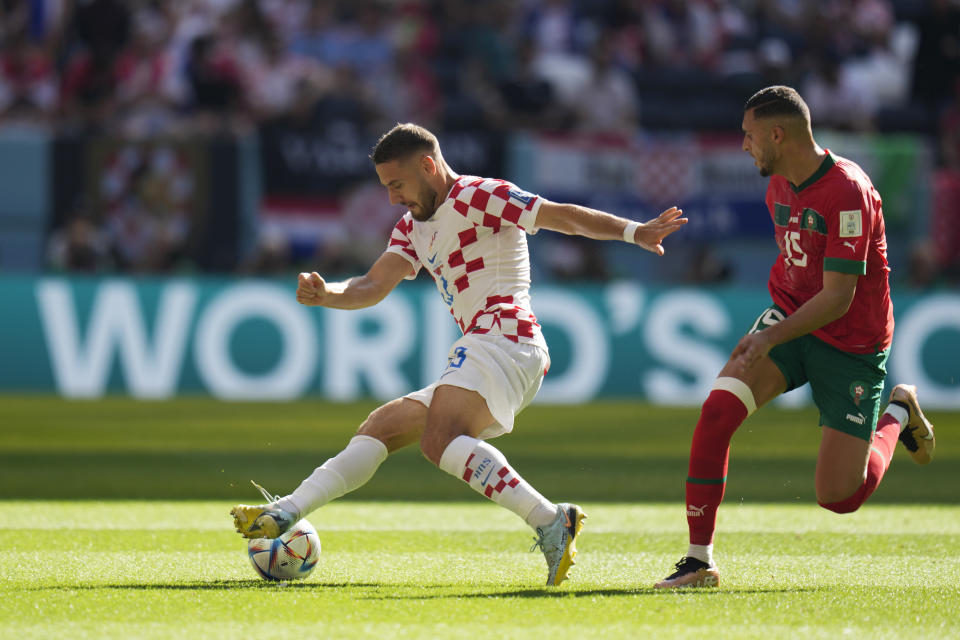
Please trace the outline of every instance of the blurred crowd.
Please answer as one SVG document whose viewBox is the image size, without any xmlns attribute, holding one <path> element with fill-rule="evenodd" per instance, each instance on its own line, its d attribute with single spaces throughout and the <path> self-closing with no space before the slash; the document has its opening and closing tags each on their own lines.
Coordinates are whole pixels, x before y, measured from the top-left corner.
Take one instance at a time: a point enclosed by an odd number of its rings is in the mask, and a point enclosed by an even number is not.
<svg viewBox="0 0 960 640">
<path fill-rule="evenodd" d="M 818 127 L 852 131 L 914 131 L 937 137 L 938 189 L 954 194 L 960 182 L 960 0 L 244 0 L 0 0 L 0 121 L 50 127 L 58 132 L 120 135 L 129 138 L 250 131 L 278 119 L 305 127 L 346 120 L 374 137 L 398 121 L 413 120 L 439 131 L 478 129 L 506 132 L 525 129 L 631 136 L 644 129 L 735 130 L 744 97 L 759 87 L 782 82 L 797 87 L 809 102 Z M 938 260 L 955 260 L 960 247 L 949 244 L 926 252 Z M 933 222 L 960 226 L 954 205 Z M 97 233 L 82 227 L 61 235 Z"/>
<path fill-rule="evenodd" d="M 1 0 L 0 8 L 0 113 L 3 117 L 51 123 L 63 128 L 117 131 L 133 135 L 245 125 L 291 113 L 309 117 L 347 115 L 378 131 L 388 122 L 415 120 L 442 130 L 466 126 L 510 129 L 527 127 L 629 133 L 645 123 L 644 108 L 650 106 L 650 123 L 729 128 L 729 122 L 687 105 L 666 102 L 678 86 L 733 88 L 740 103 L 743 88 L 776 83 L 796 85 L 807 98 L 822 125 L 864 131 L 881 125 L 927 127 L 929 114 L 909 107 L 938 108 L 951 97 L 949 77 L 958 71 L 956 0 L 478 0 L 53 0 Z"/>
</svg>

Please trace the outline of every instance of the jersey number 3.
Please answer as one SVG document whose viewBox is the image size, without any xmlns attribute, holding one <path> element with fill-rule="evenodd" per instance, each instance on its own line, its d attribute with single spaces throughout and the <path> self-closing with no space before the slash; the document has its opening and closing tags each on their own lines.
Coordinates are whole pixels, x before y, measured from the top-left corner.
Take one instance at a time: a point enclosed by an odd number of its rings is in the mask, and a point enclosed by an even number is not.
<svg viewBox="0 0 960 640">
<path fill-rule="evenodd" d="M 453 355 L 448 361 L 447 368 L 461 368 L 467 356 L 467 348 L 460 346 L 454 350 Z"/>
</svg>

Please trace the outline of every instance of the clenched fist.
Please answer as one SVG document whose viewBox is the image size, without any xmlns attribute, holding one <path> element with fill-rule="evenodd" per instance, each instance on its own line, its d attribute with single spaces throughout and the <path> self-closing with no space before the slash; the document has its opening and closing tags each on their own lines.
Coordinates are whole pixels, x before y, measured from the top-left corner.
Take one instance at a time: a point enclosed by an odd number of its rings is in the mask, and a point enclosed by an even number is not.
<svg viewBox="0 0 960 640">
<path fill-rule="evenodd" d="M 297 301 L 302 304 L 310 306 L 322 306 L 327 295 L 328 291 L 325 280 L 316 272 L 309 273 L 300 273 L 298 276 L 298 285 L 296 293 Z"/>
</svg>

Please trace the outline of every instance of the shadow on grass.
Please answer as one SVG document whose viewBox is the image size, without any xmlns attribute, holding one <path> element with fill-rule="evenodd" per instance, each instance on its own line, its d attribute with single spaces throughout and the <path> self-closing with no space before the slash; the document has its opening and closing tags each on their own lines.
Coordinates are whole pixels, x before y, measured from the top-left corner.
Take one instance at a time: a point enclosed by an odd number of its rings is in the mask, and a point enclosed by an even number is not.
<svg viewBox="0 0 960 640">
<path fill-rule="evenodd" d="M 118 583 L 96 584 L 58 585 L 39 586 L 25 589 L 29 591 L 91 591 L 111 589 L 124 590 L 175 590 L 224 591 L 241 588 L 313 590 L 350 588 L 354 587 L 365 588 L 381 588 L 385 586 L 375 583 L 326 583 L 274 582 L 256 579 L 237 579 L 235 580 L 221 580 L 206 582 L 198 581 L 179 583 Z"/>
<path fill-rule="evenodd" d="M 664 592 L 651 587 L 609 588 L 574 590 L 549 589 L 544 587 L 511 589 L 507 590 L 456 592 L 437 594 L 401 594 L 363 593 L 368 590 L 377 592 L 394 589 L 414 589 L 428 591 L 457 589 L 458 585 L 444 584 L 410 585 L 367 583 L 270 582 L 254 579 L 206 581 L 179 583 L 117 583 L 39 586 L 26 589 L 32 591 L 168 590 L 175 591 L 227 591 L 243 589 L 276 589 L 302 591 L 361 590 L 357 597 L 366 600 L 453 600 L 466 599 L 563 598 L 638 596 L 653 596 L 674 597 L 678 596 L 717 597 L 728 595 L 798 593 L 818 591 L 823 589 L 812 587 L 782 588 L 710 589 L 687 590 Z"/>
<path fill-rule="evenodd" d="M 781 588 L 719 589 L 671 591 L 667 592 L 648 587 L 636 587 L 634 588 L 611 588 L 576 590 L 561 590 L 542 588 L 456 594 L 428 595 L 372 595 L 365 598 L 372 600 L 412 600 L 457 599 L 506 598 L 575 598 L 601 596 L 679 596 L 714 597 L 726 595 L 798 593 L 819 591 L 823 589 L 813 587 Z"/>
</svg>

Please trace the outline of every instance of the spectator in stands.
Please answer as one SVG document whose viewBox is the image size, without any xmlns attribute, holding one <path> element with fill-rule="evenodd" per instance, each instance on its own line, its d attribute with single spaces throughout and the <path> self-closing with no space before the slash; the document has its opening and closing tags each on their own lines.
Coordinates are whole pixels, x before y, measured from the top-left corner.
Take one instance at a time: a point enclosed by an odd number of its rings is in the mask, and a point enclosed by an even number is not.
<svg viewBox="0 0 960 640">
<path fill-rule="evenodd" d="M 632 78 L 625 72 L 614 64 L 609 41 L 601 37 L 591 51 L 589 74 L 577 93 L 580 98 L 573 104 L 574 126 L 576 130 L 587 133 L 611 134 L 630 138 L 637 133 L 639 118 L 639 101 Z"/>
<path fill-rule="evenodd" d="M 222 116 L 244 114 L 247 106 L 240 70 L 236 60 L 230 52 L 219 47 L 215 38 L 210 34 L 197 37 L 191 45 L 186 70 L 189 92 L 187 112 L 193 117 L 195 124 L 207 130 L 214 130 L 223 126 Z"/>
<path fill-rule="evenodd" d="M 445 130 L 465 130 L 483 128 L 500 130 L 510 125 L 506 119 L 507 111 L 497 87 L 481 60 L 474 57 L 470 57 L 460 63 L 457 74 L 448 78 L 443 103 L 441 124 Z"/>
<path fill-rule="evenodd" d="M 245 273 L 266 276 L 280 276 L 288 274 L 292 263 L 291 250 L 289 240 L 286 234 L 276 229 L 263 229 L 259 236 L 254 254 L 241 266 L 241 271 Z"/>
<path fill-rule="evenodd" d="M 174 145 L 141 145 L 133 144 L 121 148 L 104 164 L 100 193 L 104 215 L 104 226 L 114 257 L 121 268 L 134 272 L 167 272 L 179 265 L 186 258 L 186 247 L 193 223 L 191 212 L 194 203 L 192 177 L 194 168 L 182 156 Z"/>
<path fill-rule="evenodd" d="M 315 5 L 330 3 L 322 0 L 260 0 L 261 10 L 271 25 L 274 32 L 279 38 L 284 47 L 289 47 L 296 38 L 302 33 L 312 9 Z"/>
<path fill-rule="evenodd" d="M 928 3 L 887 0 L 603 0 L 488 0 L 480 4 L 453 0 L 379 0 L 370 3 L 339 0 L 96 0 L 44 2 L 43 21 L 31 20 L 31 0 L 7 1 L 0 27 L 0 124 L 15 120 L 48 121 L 64 132 L 104 132 L 135 136 L 220 132 L 281 123 L 308 136 L 336 131 L 354 141 L 399 121 L 416 120 L 439 129 L 574 131 L 631 136 L 643 124 L 653 130 L 728 129 L 730 103 L 739 111 L 743 95 L 756 87 L 781 83 L 800 86 L 825 126 L 857 132 L 872 129 L 938 132 L 938 144 L 952 145 L 958 125 L 949 108 L 951 78 L 960 71 L 960 5 L 954 0 L 932 0 Z M 944 147 L 934 203 L 953 202 L 953 152 Z M 960 251 L 941 247 L 936 256 Z M 940 209 L 936 219 L 954 220 Z M 709 104 L 697 99 L 702 93 L 711 95 Z"/>
<path fill-rule="evenodd" d="M 951 82 L 953 90 L 952 98 L 943 111 L 939 120 L 940 161 L 942 166 L 934 173 L 933 196 L 930 230 L 933 257 L 935 261 L 937 270 L 953 282 L 960 282 L 960 73 Z"/>
<path fill-rule="evenodd" d="M 849 131 L 867 131 L 873 129 L 877 106 L 873 100 L 868 87 L 863 85 L 861 78 L 853 74 L 835 52 L 820 52 L 815 56 L 813 68 L 804 80 L 802 92 L 811 111 L 817 113 L 818 126 Z"/>
<path fill-rule="evenodd" d="M 561 106 L 552 83 L 538 71 L 535 65 L 535 48 L 531 42 L 525 40 L 520 43 L 515 64 L 511 72 L 500 84 L 499 88 L 503 103 L 508 112 L 507 117 L 513 128 L 524 129 L 555 130 L 567 124 L 570 118 L 569 112 Z"/>
<path fill-rule="evenodd" d="M 758 45 L 756 55 L 757 70 L 759 74 L 759 85 L 770 86 L 780 84 L 791 86 L 795 83 L 795 72 L 793 66 L 795 61 L 790 47 L 784 40 L 772 37 L 762 40 Z"/>
<path fill-rule="evenodd" d="M 851 20 L 854 33 L 860 41 L 863 51 L 848 63 L 848 72 L 857 77 L 856 83 L 865 87 L 878 108 L 904 106 L 908 98 L 910 89 L 910 66 L 916 45 L 916 37 L 913 28 L 896 28 L 892 6 L 885 0 L 859 0 L 852 8 Z"/>
<path fill-rule="evenodd" d="M 708 70 L 716 67 L 720 59 L 723 30 L 716 10 L 712 3 L 701 0 L 654 0 L 644 4 L 645 41 L 647 45 L 651 64 L 663 68 L 697 69 Z"/>
<path fill-rule="evenodd" d="M 579 49 L 577 29 L 578 22 L 574 7 L 574 3 L 570 0 L 542 0 L 538 2 L 528 3 L 526 14 L 523 19 L 525 26 L 525 39 L 531 39 L 539 55 L 566 55 Z"/>
<path fill-rule="evenodd" d="M 0 42 L 0 106 L 0 118 L 8 121 L 15 120 L 41 122 L 47 122 L 55 112 L 58 99 L 58 86 L 53 62 L 43 48 L 29 40 L 23 31 L 8 36 L 5 42 Z"/>
<path fill-rule="evenodd" d="M 127 45 L 131 34 L 131 6 L 122 0 L 88 0 L 84 2 L 76 2 L 72 22 L 74 35 L 79 45 L 97 57 L 112 59 Z"/>
<path fill-rule="evenodd" d="M 284 50 L 278 36 L 272 36 L 264 45 L 260 55 L 248 60 L 246 65 L 242 66 L 243 83 L 250 106 L 256 119 L 260 120 L 281 115 L 291 110 L 304 86 L 320 88 L 329 84 L 329 70 L 314 59 L 289 53 Z"/>
<path fill-rule="evenodd" d="M 334 48 L 337 37 L 334 2 L 327 0 L 315 0 L 311 4 L 302 29 L 295 35 L 289 44 L 289 51 L 294 54 L 310 57 L 328 66 L 335 65 L 335 54 Z"/>
<path fill-rule="evenodd" d="M 329 130 L 344 124 L 352 127 L 358 132 L 366 131 L 379 116 L 378 102 L 363 83 L 359 74 L 351 65 L 341 65 L 334 69 L 332 82 L 323 85 L 316 106 L 316 120 L 319 129 Z"/>
<path fill-rule="evenodd" d="M 98 227 L 91 213 L 81 210 L 71 213 L 65 227 L 54 231 L 48 244 L 48 260 L 50 267 L 58 271 L 97 273 L 108 271 L 113 267 L 109 241 L 104 231 Z"/>
<path fill-rule="evenodd" d="M 913 67 L 913 93 L 916 98 L 928 107 L 931 116 L 935 118 L 945 102 L 950 99 L 952 88 L 950 82 L 960 71 L 960 4 L 952 0 L 931 0 L 928 12 L 922 15 L 919 21 L 919 41 Z"/>
<path fill-rule="evenodd" d="M 143 137 L 149 135 L 164 135 L 175 129 L 176 113 L 171 79 L 175 72 L 168 45 L 173 28 L 165 12 L 143 9 L 133 16 L 133 36 L 125 48 L 121 50 L 114 64 L 116 122 L 126 136 Z"/>
</svg>

